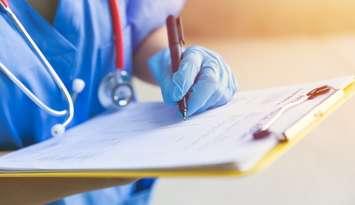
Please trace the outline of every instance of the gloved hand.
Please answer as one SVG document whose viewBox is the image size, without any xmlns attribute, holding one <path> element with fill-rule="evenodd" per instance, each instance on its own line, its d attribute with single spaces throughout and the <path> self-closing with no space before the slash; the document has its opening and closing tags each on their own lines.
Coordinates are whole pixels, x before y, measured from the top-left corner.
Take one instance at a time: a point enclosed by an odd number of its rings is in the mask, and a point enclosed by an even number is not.
<svg viewBox="0 0 355 205">
<path fill-rule="evenodd" d="M 205 48 L 198 46 L 193 46 L 188 48 L 183 52 L 183 56 L 179 68 L 177 72 L 172 73 L 171 64 L 170 53 L 168 49 L 165 49 L 157 53 L 150 58 L 148 62 L 150 70 L 155 80 L 161 89 L 164 102 L 169 103 L 175 103 L 183 98 L 183 97 L 189 90 L 188 101 L 188 116 L 202 112 L 208 109 L 223 105 L 230 101 L 237 90 L 237 87 L 235 79 L 228 65 L 225 64 L 221 56 Z"/>
</svg>

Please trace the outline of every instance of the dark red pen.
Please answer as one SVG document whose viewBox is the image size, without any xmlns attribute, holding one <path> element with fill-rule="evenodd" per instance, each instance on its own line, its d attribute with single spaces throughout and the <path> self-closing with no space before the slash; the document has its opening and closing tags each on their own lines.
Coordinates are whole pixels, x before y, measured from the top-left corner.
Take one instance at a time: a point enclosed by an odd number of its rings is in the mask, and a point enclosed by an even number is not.
<svg viewBox="0 0 355 205">
<path fill-rule="evenodd" d="M 169 41 L 170 54 L 172 62 L 172 71 L 175 72 L 178 70 L 183 51 L 183 47 L 185 43 L 183 33 L 181 18 L 171 15 L 167 18 L 166 22 L 167 26 L 168 41 Z M 187 105 L 187 97 L 186 95 L 178 102 L 178 106 L 181 113 L 185 121 L 188 118 L 187 113 L 188 110 Z"/>
</svg>

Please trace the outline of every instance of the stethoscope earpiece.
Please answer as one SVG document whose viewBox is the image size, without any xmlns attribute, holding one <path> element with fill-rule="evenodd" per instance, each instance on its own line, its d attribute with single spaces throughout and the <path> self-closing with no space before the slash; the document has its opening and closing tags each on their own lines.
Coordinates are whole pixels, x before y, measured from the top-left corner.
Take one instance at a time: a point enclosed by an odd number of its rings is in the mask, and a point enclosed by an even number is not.
<svg viewBox="0 0 355 205">
<path fill-rule="evenodd" d="M 79 94 L 80 93 L 84 90 L 85 86 L 86 86 L 85 81 L 79 78 L 75 78 L 77 79 L 74 79 L 72 85 L 72 89 L 73 93 Z"/>
<path fill-rule="evenodd" d="M 65 132 L 66 129 L 64 125 L 62 124 L 58 124 L 60 123 L 56 124 L 51 128 L 51 134 L 53 137 L 57 137 L 62 136 Z"/>
</svg>

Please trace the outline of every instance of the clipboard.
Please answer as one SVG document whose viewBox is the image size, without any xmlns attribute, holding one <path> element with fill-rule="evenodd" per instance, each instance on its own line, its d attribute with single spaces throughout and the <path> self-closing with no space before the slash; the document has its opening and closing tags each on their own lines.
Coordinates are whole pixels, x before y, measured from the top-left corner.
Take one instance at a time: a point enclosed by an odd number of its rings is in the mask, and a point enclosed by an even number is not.
<svg viewBox="0 0 355 205">
<path fill-rule="evenodd" d="M 297 131 L 294 137 L 290 140 L 279 143 L 266 154 L 250 169 L 243 171 L 232 169 L 208 168 L 198 169 L 200 168 L 167 170 L 146 170 L 132 171 L 128 170 L 118 171 L 109 171 L 111 170 L 103 171 L 99 170 L 79 171 L 65 171 L 55 172 L 39 171 L 33 172 L 29 171 L 11 172 L 0 172 L 0 178 L 75 178 L 130 178 L 159 177 L 165 177 L 169 178 L 180 177 L 227 177 L 240 177 L 255 174 L 265 169 L 295 145 L 314 129 L 332 113 L 336 111 L 341 106 L 351 98 L 355 93 L 355 80 L 342 90 L 344 95 L 333 103 L 328 104 L 322 111 L 315 114 L 311 122 L 301 129 Z"/>
</svg>

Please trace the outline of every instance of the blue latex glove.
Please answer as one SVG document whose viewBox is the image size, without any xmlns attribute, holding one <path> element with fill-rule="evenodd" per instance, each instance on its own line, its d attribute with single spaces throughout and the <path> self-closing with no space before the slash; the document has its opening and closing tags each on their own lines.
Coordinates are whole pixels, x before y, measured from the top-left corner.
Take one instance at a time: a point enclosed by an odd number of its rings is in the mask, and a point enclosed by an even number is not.
<svg viewBox="0 0 355 205">
<path fill-rule="evenodd" d="M 190 91 L 188 99 L 188 116 L 202 112 L 208 109 L 223 105 L 230 101 L 237 90 L 237 87 L 235 79 L 228 65 L 225 64 L 221 56 L 205 48 L 198 46 L 192 46 L 185 50 L 177 72 L 172 73 L 171 64 L 170 53 L 168 49 L 165 49 L 157 53 L 150 58 L 148 63 L 151 72 L 155 80 L 160 87 L 163 95 L 164 102 L 169 103 L 175 103 L 183 98 L 189 90 Z"/>
</svg>

